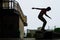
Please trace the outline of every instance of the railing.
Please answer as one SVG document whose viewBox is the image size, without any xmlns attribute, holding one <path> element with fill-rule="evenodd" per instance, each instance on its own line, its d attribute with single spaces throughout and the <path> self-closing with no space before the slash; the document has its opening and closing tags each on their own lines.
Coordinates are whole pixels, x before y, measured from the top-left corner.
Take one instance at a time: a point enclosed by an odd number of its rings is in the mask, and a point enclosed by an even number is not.
<svg viewBox="0 0 60 40">
<path fill-rule="evenodd" d="M 17 9 L 18 3 L 19 2 L 17 2 L 14 0 L 15 1 L 11 0 L 3 0 L 2 5 L 3 9 Z M 15 8 L 15 6 L 16 6 L 16 7 Z"/>
<path fill-rule="evenodd" d="M 27 17 L 24 15 L 18 2 L 14 0 L 3 0 L 3 7 L 2 5 L 3 9 L 14 9 L 20 13 L 17 13 L 21 16 L 24 22 L 27 22 Z"/>
</svg>

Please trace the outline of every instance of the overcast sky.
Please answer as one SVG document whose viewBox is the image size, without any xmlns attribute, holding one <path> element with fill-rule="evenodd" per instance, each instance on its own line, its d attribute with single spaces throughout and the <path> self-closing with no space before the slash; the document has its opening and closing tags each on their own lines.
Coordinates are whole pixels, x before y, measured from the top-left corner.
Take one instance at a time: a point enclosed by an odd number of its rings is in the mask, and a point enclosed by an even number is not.
<svg viewBox="0 0 60 40">
<path fill-rule="evenodd" d="M 49 29 L 53 29 L 55 27 L 53 26 L 60 27 L 60 0 L 17 0 L 19 3 L 22 9 L 23 13 L 27 16 L 27 20 L 28 26 L 25 27 L 25 31 L 27 29 L 37 29 L 38 27 L 42 27 L 43 22 L 42 22 L 38 19 L 38 15 L 40 11 L 41 10 L 33 10 L 30 8 L 34 7 L 41 8 L 45 8 L 49 6 L 50 6 L 52 10 L 46 13 L 52 18 L 52 20 L 48 18 L 45 16 L 43 17 L 47 20 L 47 24 L 45 28 L 46 29 L 48 29 L 48 26 L 50 26 Z"/>
</svg>

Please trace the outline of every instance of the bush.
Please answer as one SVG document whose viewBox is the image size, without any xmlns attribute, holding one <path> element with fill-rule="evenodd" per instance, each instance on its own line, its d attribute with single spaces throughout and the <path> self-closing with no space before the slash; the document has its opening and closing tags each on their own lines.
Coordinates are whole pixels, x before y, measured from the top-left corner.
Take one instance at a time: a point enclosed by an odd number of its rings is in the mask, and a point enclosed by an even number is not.
<svg viewBox="0 0 60 40">
<path fill-rule="evenodd" d="M 56 32 L 60 32 L 60 28 L 55 28 L 54 31 Z"/>
</svg>

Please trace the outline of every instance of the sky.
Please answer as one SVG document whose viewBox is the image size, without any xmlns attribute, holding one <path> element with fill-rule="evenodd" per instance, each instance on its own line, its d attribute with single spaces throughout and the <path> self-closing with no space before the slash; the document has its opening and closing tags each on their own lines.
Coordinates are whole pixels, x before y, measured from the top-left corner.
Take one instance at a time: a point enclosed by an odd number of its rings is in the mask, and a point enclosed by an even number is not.
<svg viewBox="0 0 60 40">
<path fill-rule="evenodd" d="M 45 29 L 49 29 L 47 28 L 52 29 L 54 29 L 54 25 L 55 26 L 57 27 L 55 28 L 60 27 L 60 0 L 15 0 L 18 1 L 25 16 L 26 15 L 27 16 L 27 20 L 28 26 L 24 27 L 24 30 L 31 29 L 37 29 L 38 27 L 42 27 L 43 22 L 42 22 L 38 19 L 38 15 L 40 11 L 41 10 L 32 10 L 32 7 L 43 8 L 47 8 L 49 5 L 51 7 L 51 11 L 47 12 L 47 14 L 53 19 L 50 19 L 44 15 L 45 20 L 46 18 L 47 23 Z"/>
</svg>

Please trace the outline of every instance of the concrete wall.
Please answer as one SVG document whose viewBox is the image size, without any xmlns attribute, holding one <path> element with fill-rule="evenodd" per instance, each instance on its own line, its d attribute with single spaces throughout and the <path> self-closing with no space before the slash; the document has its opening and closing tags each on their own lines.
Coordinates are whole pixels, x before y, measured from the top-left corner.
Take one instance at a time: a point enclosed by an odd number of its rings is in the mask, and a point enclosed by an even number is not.
<svg viewBox="0 0 60 40">
<path fill-rule="evenodd" d="M 20 38 L 23 39 L 24 37 L 24 25 L 21 19 L 19 17 L 19 26 L 20 34 Z"/>
</svg>

